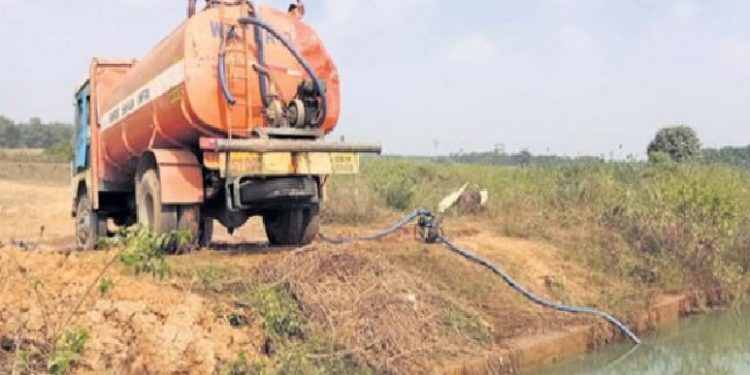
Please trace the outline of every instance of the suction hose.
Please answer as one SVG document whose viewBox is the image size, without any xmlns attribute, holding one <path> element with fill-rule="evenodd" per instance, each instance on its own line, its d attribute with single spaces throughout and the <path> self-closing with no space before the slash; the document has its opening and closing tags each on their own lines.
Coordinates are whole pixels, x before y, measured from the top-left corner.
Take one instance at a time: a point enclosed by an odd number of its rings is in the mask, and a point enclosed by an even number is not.
<svg viewBox="0 0 750 375">
<path fill-rule="evenodd" d="M 569 305 L 550 302 L 528 290 L 502 269 L 488 260 L 470 251 L 461 248 L 445 237 L 439 229 L 435 227 L 437 218 L 430 212 L 424 209 L 420 209 L 413 212 L 389 228 L 378 232 L 357 237 L 341 238 L 329 238 L 322 233 L 318 235 L 324 240 L 334 244 L 345 244 L 361 240 L 376 240 L 395 233 L 416 219 L 421 230 L 420 235 L 426 243 L 440 243 L 444 245 L 450 250 L 470 261 L 488 269 L 498 276 L 513 289 L 530 301 L 543 307 L 568 313 L 592 315 L 605 320 L 618 329 L 636 345 L 640 345 L 641 341 L 634 332 L 619 320 L 610 314 L 593 308 Z"/>
<path fill-rule="evenodd" d="M 327 118 L 327 102 L 326 95 L 320 80 L 315 72 L 312 68 L 296 49 L 277 31 L 269 25 L 256 17 L 250 16 L 244 16 L 239 19 L 240 25 L 252 25 L 258 28 L 265 30 L 282 43 L 282 44 L 303 68 L 307 74 L 313 81 L 314 86 L 321 100 L 320 117 L 319 123 L 321 123 Z M 263 64 L 260 59 L 265 56 L 261 56 L 262 46 L 262 39 L 260 33 L 256 32 L 256 44 L 260 38 L 259 46 L 259 64 Z"/>
</svg>

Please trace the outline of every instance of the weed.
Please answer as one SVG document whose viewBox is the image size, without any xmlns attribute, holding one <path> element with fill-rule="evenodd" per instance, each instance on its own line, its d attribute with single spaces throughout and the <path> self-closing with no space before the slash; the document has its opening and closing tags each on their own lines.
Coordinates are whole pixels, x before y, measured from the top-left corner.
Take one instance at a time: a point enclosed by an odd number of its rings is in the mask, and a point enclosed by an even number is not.
<svg viewBox="0 0 750 375">
<path fill-rule="evenodd" d="M 614 272 L 635 282 L 671 288 L 720 284 L 725 286 L 744 282 L 750 274 L 750 258 L 747 254 L 750 228 L 750 172 L 720 164 L 613 162 L 572 162 L 567 164 L 520 168 L 464 164 L 441 164 L 405 159 L 365 159 L 361 179 L 357 186 L 364 183 L 390 207 L 403 211 L 417 207 L 432 207 L 448 192 L 468 181 L 487 189 L 490 194 L 487 217 L 494 219 L 501 234 L 522 237 L 541 238 L 560 247 L 583 251 L 571 251 L 570 255 L 587 264 L 595 265 L 609 273 Z M 332 182 L 338 185 L 332 192 L 330 201 L 337 201 L 336 192 L 347 192 L 347 180 L 334 178 Z"/>
<path fill-rule="evenodd" d="M 53 374 L 66 374 L 80 357 L 81 354 L 89 337 L 88 331 L 84 328 L 80 328 L 75 330 L 66 330 L 56 344 L 54 351 L 50 355 L 48 363 L 48 370 Z"/>
<path fill-rule="evenodd" d="M 370 375 L 374 374 L 373 370 L 355 362 L 348 353 L 339 349 L 328 336 L 320 334 L 310 335 L 306 342 L 300 345 L 287 346 L 275 357 L 275 375 Z"/>
<path fill-rule="evenodd" d="M 234 359 L 230 362 L 220 366 L 220 368 L 215 372 L 220 375 L 266 375 L 268 374 L 266 366 L 264 363 L 256 361 L 252 362 L 248 361 L 246 352 L 242 351 L 238 351 Z"/>
<path fill-rule="evenodd" d="M 31 352 L 26 349 L 18 349 L 15 355 L 15 360 L 13 366 L 13 374 L 28 372 L 29 367 L 31 360 Z"/>
<path fill-rule="evenodd" d="M 142 273 L 149 273 L 155 277 L 164 278 L 172 273 L 165 257 L 165 250 L 183 248 L 189 244 L 191 239 L 191 233 L 183 231 L 176 231 L 162 234 L 158 234 L 146 228 L 138 226 L 121 229 L 114 237 L 104 240 L 102 248 L 121 248 L 120 260 L 125 266 L 132 269 L 136 275 Z"/>
<path fill-rule="evenodd" d="M 224 281 L 232 275 L 232 271 L 223 266 L 219 266 L 212 264 L 195 267 L 192 271 L 193 272 L 193 276 L 198 282 L 198 283 L 203 290 L 217 292 L 222 292 L 224 288 Z"/>
<path fill-rule="evenodd" d="M 470 313 L 464 310 L 458 308 L 454 305 L 449 303 L 445 305 L 445 309 L 442 310 L 442 316 L 443 324 L 450 329 L 472 339 L 474 341 L 482 343 L 490 343 L 494 341 L 490 324 L 481 319 L 478 314 Z"/>
<path fill-rule="evenodd" d="M 382 199 L 374 190 L 371 184 L 363 177 L 359 175 L 353 176 L 340 176 L 329 179 L 326 185 L 326 196 L 330 197 L 322 207 L 322 219 L 327 223 L 360 224 L 369 223 L 381 217 L 386 213 L 385 204 Z"/>
<path fill-rule="evenodd" d="M 250 299 L 250 304 L 258 315 L 264 320 L 264 330 L 268 338 L 277 343 L 282 343 L 293 338 L 300 339 L 304 339 L 303 326 L 305 322 L 298 303 L 290 291 L 286 288 L 278 286 L 263 286 L 252 289 L 247 297 Z"/>
<path fill-rule="evenodd" d="M 114 281 L 110 278 L 103 278 L 100 280 L 99 287 L 99 291 L 101 296 L 103 297 L 111 291 L 114 287 Z"/>
<path fill-rule="evenodd" d="M 411 208 L 416 190 L 416 177 L 412 165 L 392 160 L 387 160 L 383 162 L 388 164 L 383 167 L 366 171 L 371 174 L 372 188 L 385 202 L 387 206 L 399 210 L 405 210 Z"/>
</svg>

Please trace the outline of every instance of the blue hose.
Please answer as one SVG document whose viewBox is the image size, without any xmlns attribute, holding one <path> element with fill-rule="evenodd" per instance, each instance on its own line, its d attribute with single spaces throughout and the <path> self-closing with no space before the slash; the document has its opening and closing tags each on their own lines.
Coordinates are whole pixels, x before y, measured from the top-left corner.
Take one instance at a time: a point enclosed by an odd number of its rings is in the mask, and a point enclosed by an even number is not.
<svg viewBox="0 0 750 375">
<path fill-rule="evenodd" d="M 222 23 L 222 29 L 220 37 L 220 50 L 218 58 L 218 73 L 220 86 L 224 96 L 228 104 L 232 106 L 236 104 L 236 101 L 231 92 L 228 85 L 226 74 L 226 60 L 225 41 L 226 37 L 224 34 L 224 28 Z"/>
<path fill-rule="evenodd" d="M 228 104 L 232 106 L 236 104 L 236 100 L 229 89 L 228 84 L 226 77 L 226 72 L 225 53 L 221 53 L 219 56 L 219 79 L 221 88 L 224 95 Z"/>
</svg>

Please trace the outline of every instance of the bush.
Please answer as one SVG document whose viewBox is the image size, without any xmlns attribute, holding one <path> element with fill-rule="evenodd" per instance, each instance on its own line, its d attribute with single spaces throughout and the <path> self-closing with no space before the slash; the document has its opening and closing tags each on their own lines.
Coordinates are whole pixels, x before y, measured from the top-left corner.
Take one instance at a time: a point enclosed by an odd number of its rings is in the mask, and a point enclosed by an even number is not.
<svg viewBox="0 0 750 375">
<path fill-rule="evenodd" d="M 146 228 L 138 225 L 122 229 L 113 237 L 103 240 L 101 248 L 116 248 L 121 249 L 120 260 L 125 266 L 132 269 L 136 275 L 144 272 L 163 279 L 170 274 L 171 270 L 165 258 L 165 251 L 173 249 L 181 249 L 187 246 L 191 241 L 191 233 L 187 231 L 176 231 L 162 234 L 158 234 Z"/>
<path fill-rule="evenodd" d="M 79 358 L 84 349 L 86 343 L 89 337 L 89 332 L 85 329 L 81 328 L 76 330 L 69 330 L 64 333 L 57 343 L 53 352 L 50 356 L 48 367 L 49 371 L 53 374 L 66 374 Z"/>
<path fill-rule="evenodd" d="M 326 198 L 322 208 L 321 214 L 325 223 L 336 223 L 355 224 L 370 223 L 383 216 L 386 211 L 384 202 L 362 176 L 332 176 L 328 181 L 326 185 Z"/>
<path fill-rule="evenodd" d="M 369 159 L 364 161 L 362 177 L 373 188 L 381 184 L 379 196 L 401 184 L 409 193 L 410 207 L 433 207 L 446 194 L 466 182 L 476 183 L 490 192 L 487 216 L 493 219 L 492 227 L 505 235 L 542 238 L 565 248 L 586 250 L 570 253 L 587 263 L 641 282 L 679 288 L 689 284 L 693 286 L 736 283 L 744 276 L 750 276 L 750 255 L 746 255 L 750 234 L 750 187 L 750 172 L 721 164 L 663 163 L 641 163 L 633 161 L 620 163 L 578 162 L 564 165 L 517 167 L 439 164 L 401 159 Z"/>
<path fill-rule="evenodd" d="M 407 164 L 391 162 L 386 165 L 369 172 L 374 174 L 371 178 L 373 190 L 382 198 L 388 207 L 398 210 L 405 210 L 410 209 L 412 205 L 416 187 L 416 181 L 413 172 Z"/>
</svg>

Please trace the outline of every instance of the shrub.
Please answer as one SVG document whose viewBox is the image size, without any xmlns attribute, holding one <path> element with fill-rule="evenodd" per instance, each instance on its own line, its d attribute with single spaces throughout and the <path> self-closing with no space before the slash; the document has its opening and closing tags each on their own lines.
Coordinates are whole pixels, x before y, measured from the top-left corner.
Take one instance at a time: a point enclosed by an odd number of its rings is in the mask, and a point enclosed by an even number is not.
<svg viewBox="0 0 750 375">
<path fill-rule="evenodd" d="M 128 228 L 120 229 L 114 237 L 103 240 L 101 248 L 121 248 L 120 260 L 125 266 L 132 269 L 136 275 L 144 272 L 156 277 L 163 278 L 169 275 L 171 271 L 165 257 L 165 251 L 176 248 L 181 250 L 191 242 L 191 233 L 186 231 L 176 231 L 162 234 L 158 234 L 149 229 L 139 226 L 133 226 Z"/>
<path fill-rule="evenodd" d="M 86 343 L 89 337 L 89 332 L 85 329 L 81 328 L 76 330 L 69 330 L 64 333 L 57 343 L 55 348 L 50 356 L 48 366 L 49 371 L 53 374 L 63 374 L 67 373 L 79 358 L 84 349 Z"/>
<path fill-rule="evenodd" d="M 264 330 L 269 339 L 275 342 L 283 342 L 293 338 L 302 339 L 304 335 L 303 331 L 304 319 L 299 306 L 296 300 L 288 289 L 280 286 L 263 286 L 261 287 L 253 288 L 246 297 L 257 314 L 262 317 L 264 325 Z"/>
<path fill-rule="evenodd" d="M 410 165 L 402 162 L 394 161 L 383 161 L 384 165 L 366 171 L 371 182 L 372 189 L 377 193 L 387 206 L 397 210 L 405 210 L 411 208 L 416 190 L 416 181 L 414 173 Z"/>
<path fill-rule="evenodd" d="M 329 180 L 326 186 L 326 199 L 322 207 L 322 218 L 327 223 L 340 223 L 353 224 L 370 223 L 383 216 L 386 210 L 384 202 L 362 176 L 332 176 Z"/>
</svg>

